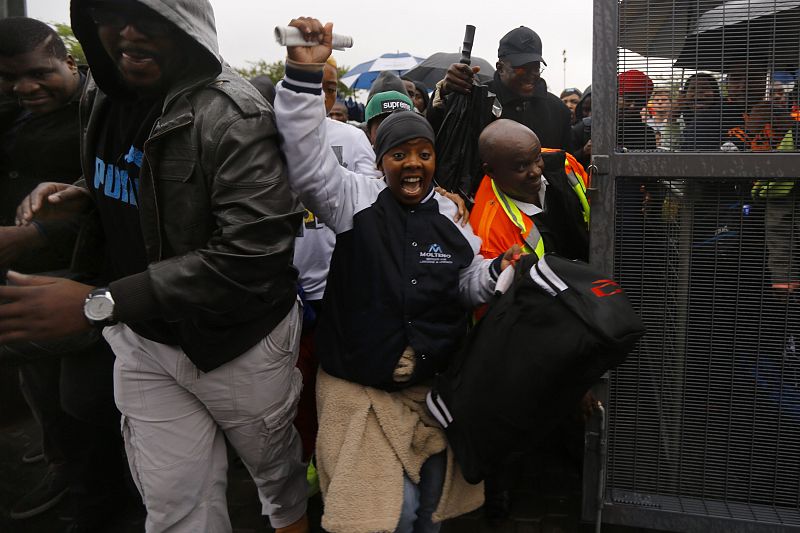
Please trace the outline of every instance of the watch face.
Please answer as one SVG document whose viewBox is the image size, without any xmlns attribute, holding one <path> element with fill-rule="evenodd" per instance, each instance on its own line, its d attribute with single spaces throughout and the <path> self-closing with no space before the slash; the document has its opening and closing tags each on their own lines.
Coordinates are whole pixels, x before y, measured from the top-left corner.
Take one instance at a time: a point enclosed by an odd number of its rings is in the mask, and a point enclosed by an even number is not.
<svg viewBox="0 0 800 533">
<path fill-rule="evenodd" d="M 114 304 L 108 297 L 100 296 L 89 299 L 85 306 L 85 313 L 88 319 L 96 321 L 102 321 L 110 319 L 113 315 L 114 308 Z"/>
</svg>

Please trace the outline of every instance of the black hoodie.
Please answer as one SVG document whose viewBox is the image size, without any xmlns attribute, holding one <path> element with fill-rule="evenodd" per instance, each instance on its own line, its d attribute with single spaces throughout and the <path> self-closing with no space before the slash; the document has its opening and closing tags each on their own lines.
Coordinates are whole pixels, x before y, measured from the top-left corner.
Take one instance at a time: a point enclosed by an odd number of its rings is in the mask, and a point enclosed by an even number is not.
<svg viewBox="0 0 800 533">
<path fill-rule="evenodd" d="M 169 95 L 176 95 L 205 81 L 212 80 L 222 72 L 222 59 L 219 53 L 213 10 L 208 0 L 112 0 L 121 4 L 132 4 L 137 3 L 148 8 L 168 21 L 187 38 L 184 43 L 194 49 L 188 54 L 192 59 L 190 73 L 170 88 Z M 88 11 L 93 0 L 72 0 L 70 5 L 72 29 L 82 46 L 96 84 L 108 97 L 134 97 L 125 86 L 117 73 L 117 67 L 104 49 L 98 36 L 97 28 Z"/>
<path fill-rule="evenodd" d="M 572 154 L 586 169 L 590 164 L 590 154 L 583 154 L 583 148 L 591 138 L 591 111 L 586 109 L 587 103 L 591 99 L 592 89 L 590 85 L 585 91 L 575 110 L 575 118 L 576 122 L 571 126 L 571 136 Z"/>
</svg>

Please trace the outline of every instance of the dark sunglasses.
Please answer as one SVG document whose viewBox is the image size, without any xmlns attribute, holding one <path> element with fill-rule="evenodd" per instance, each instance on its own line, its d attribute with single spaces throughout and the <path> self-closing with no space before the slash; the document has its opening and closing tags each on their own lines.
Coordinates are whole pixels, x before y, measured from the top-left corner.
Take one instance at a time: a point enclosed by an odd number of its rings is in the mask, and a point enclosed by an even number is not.
<svg viewBox="0 0 800 533">
<path fill-rule="evenodd" d="M 172 31 L 172 26 L 165 20 L 157 16 L 141 10 L 127 8 L 116 5 L 111 5 L 97 4 L 89 8 L 89 12 L 92 19 L 98 26 L 108 26 L 117 30 L 121 30 L 129 25 L 136 27 L 139 31 L 150 37 L 161 37 L 169 35 Z"/>
<path fill-rule="evenodd" d="M 536 75 L 537 74 L 541 74 L 544 70 L 540 63 L 536 62 L 526 66 L 511 67 L 512 71 L 518 76 L 522 76 L 530 74 Z"/>
</svg>

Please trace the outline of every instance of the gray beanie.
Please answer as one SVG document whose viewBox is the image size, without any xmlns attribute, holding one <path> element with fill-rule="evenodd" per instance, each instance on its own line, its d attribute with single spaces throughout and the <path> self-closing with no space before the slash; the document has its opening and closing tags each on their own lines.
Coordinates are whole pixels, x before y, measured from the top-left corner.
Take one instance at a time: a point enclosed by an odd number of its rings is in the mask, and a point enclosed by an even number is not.
<svg viewBox="0 0 800 533">
<path fill-rule="evenodd" d="M 368 94 L 367 103 L 372 99 L 372 97 L 379 93 L 393 90 L 405 95 L 408 96 L 405 84 L 398 75 L 391 71 L 382 71 L 375 80 L 372 85 Z"/>
<path fill-rule="evenodd" d="M 376 162 L 380 164 L 382 158 L 390 149 L 415 138 L 425 138 L 435 145 L 435 133 L 427 120 L 417 113 L 410 111 L 400 110 L 389 115 L 378 127 L 374 148 L 376 156 Z"/>
</svg>

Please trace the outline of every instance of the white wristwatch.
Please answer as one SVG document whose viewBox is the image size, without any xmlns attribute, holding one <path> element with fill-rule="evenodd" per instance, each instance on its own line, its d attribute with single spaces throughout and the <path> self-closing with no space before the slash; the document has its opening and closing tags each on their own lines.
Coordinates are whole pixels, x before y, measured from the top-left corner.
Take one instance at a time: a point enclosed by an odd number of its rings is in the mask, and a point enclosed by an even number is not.
<svg viewBox="0 0 800 533">
<path fill-rule="evenodd" d="M 113 319 L 115 303 L 108 288 L 98 288 L 91 291 L 87 296 L 84 305 L 84 315 L 91 324 L 95 326 L 107 326 L 116 323 Z"/>
</svg>

